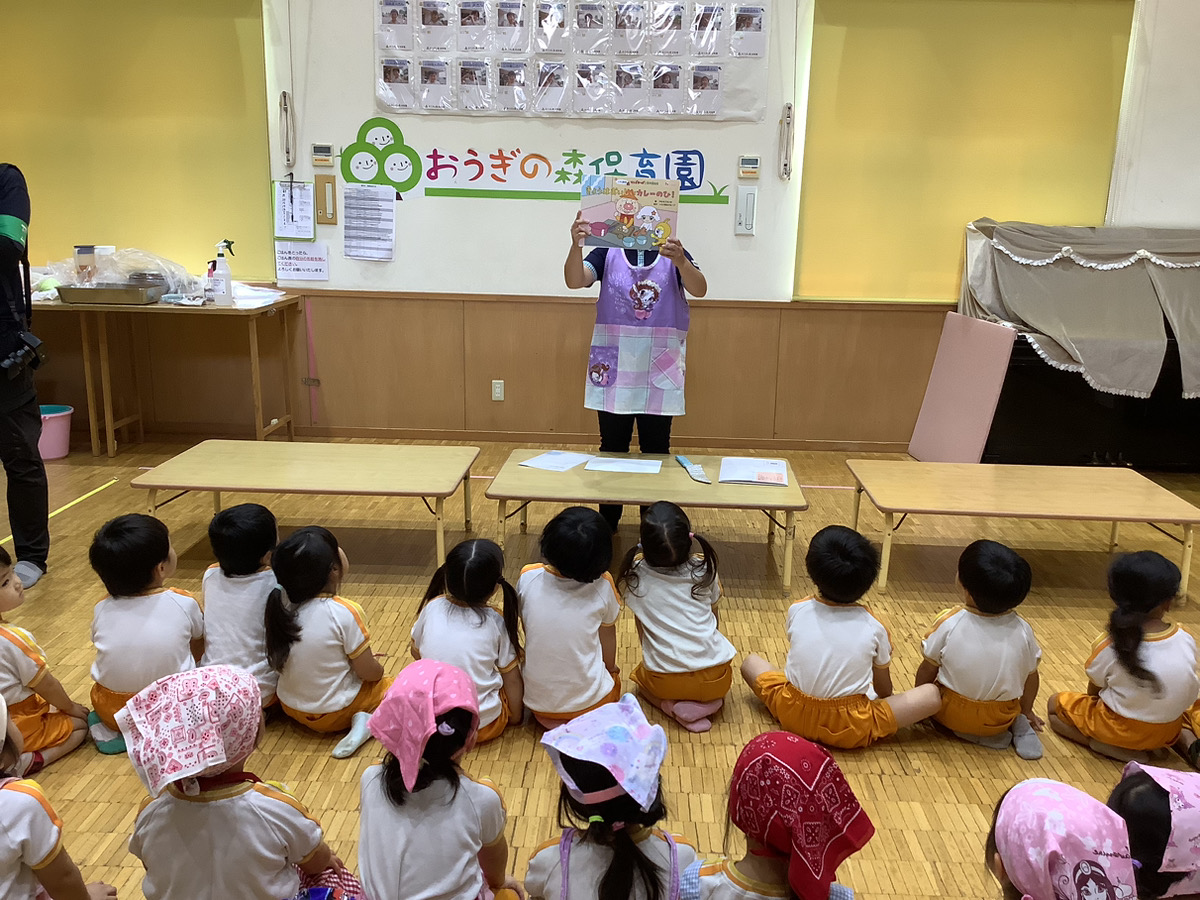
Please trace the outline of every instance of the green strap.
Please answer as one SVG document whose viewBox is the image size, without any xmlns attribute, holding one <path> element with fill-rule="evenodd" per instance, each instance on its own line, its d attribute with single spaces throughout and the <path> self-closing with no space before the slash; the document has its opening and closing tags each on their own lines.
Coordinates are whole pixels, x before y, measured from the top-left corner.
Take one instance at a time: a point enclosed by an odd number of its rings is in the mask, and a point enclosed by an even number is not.
<svg viewBox="0 0 1200 900">
<path fill-rule="evenodd" d="M 23 248 L 24 248 L 27 242 L 27 235 L 28 227 L 24 221 L 14 216 L 0 214 L 0 236 L 8 237 Z"/>
</svg>

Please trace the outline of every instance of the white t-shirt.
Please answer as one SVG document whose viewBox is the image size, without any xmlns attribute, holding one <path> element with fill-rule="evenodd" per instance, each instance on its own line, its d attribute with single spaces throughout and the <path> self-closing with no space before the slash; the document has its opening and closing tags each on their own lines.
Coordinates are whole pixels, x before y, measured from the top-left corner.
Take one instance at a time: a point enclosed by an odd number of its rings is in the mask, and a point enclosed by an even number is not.
<svg viewBox="0 0 1200 900">
<path fill-rule="evenodd" d="M 644 667 L 655 673 L 681 673 L 694 672 L 731 661 L 736 655 L 736 649 L 721 633 L 713 610 L 721 596 L 719 581 L 715 580 L 698 599 L 692 595 L 694 568 L 687 564 L 671 569 L 661 569 L 649 566 L 639 556 L 634 563 L 637 585 L 626 590 L 624 601 L 642 626 L 641 643 Z"/>
<path fill-rule="evenodd" d="M 293 709 L 310 714 L 320 714 L 340 711 L 348 707 L 359 692 L 362 681 L 351 667 L 351 661 L 368 648 L 369 634 L 362 608 L 357 604 L 339 597 L 315 597 L 296 606 L 297 621 L 301 629 L 299 640 L 292 644 L 287 661 L 278 679 L 277 694 L 280 702 Z"/>
<path fill-rule="evenodd" d="M 97 653 L 90 672 L 93 680 L 113 692 L 136 693 L 160 678 L 193 669 L 196 665 L 189 643 L 204 636 L 204 621 L 199 605 L 191 594 L 174 588 L 165 589 L 130 597 L 107 597 L 95 606 L 91 637 Z"/>
<path fill-rule="evenodd" d="M 517 666 L 517 658 L 500 612 L 490 607 L 472 608 L 456 603 L 444 595 L 430 600 L 420 612 L 411 633 L 412 639 L 421 657 L 453 665 L 465 671 L 475 684 L 478 694 L 480 727 L 490 724 L 499 717 L 502 707 L 499 692 L 502 685 L 502 674 Z"/>
<path fill-rule="evenodd" d="M 409 794 L 401 807 L 395 806 L 385 793 L 380 765 L 367 768 L 361 779 L 360 838 L 358 848 L 360 875 L 366 896 L 374 900 L 475 900 L 483 886 L 483 874 L 477 857 L 481 849 L 502 839 L 507 816 L 501 794 L 490 781 L 476 781 L 463 774 L 456 794 L 445 780 L 437 780 L 419 792 Z"/>
<path fill-rule="evenodd" d="M 969 699 L 986 702 L 1019 699 L 1023 694 L 1026 680 L 1039 664 L 1041 652 L 1030 625 L 1013 611 L 997 615 L 988 615 L 960 605 L 942 612 L 927 635 L 922 646 L 925 659 L 940 667 L 936 682 Z"/>
<path fill-rule="evenodd" d="M 1142 664 L 1160 678 L 1162 693 L 1156 696 L 1154 687 L 1138 681 L 1118 661 L 1107 634 L 1102 635 L 1094 642 L 1092 652 L 1085 664 L 1085 669 L 1090 680 L 1101 688 L 1099 696 L 1111 710 L 1126 718 L 1148 723 L 1160 724 L 1176 721 L 1196 702 L 1200 687 L 1196 674 L 1196 644 L 1192 636 L 1177 625 L 1173 625 L 1165 631 L 1145 636 L 1139 650 Z"/>
<path fill-rule="evenodd" d="M 204 614 L 206 645 L 202 661 L 205 666 L 223 664 L 237 666 L 253 674 L 259 685 L 264 706 L 274 698 L 278 677 L 267 661 L 265 619 L 266 600 L 277 582 L 272 570 L 232 578 L 225 575 L 217 565 L 206 570 L 203 580 Z"/>
<path fill-rule="evenodd" d="M 746 877 L 728 859 L 712 862 L 708 862 L 699 869 L 700 900 L 759 900 L 759 898 L 786 898 L 792 896 L 788 886 L 764 883 Z"/>
<path fill-rule="evenodd" d="M 46 799 L 39 785 L 31 780 L 11 781 L 0 789 L 0 896 L 7 900 L 34 900 L 40 889 L 35 872 L 52 863 L 61 850 L 61 836 L 62 822 Z"/>
<path fill-rule="evenodd" d="M 40 681 L 46 670 L 46 661 L 43 652 L 31 633 L 24 629 L 10 625 L 0 625 L 0 694 L 7 705 L 11 706 L 30 697 L 34 692 L 30 687 Z"/>
<path fill-rule="evenodd" d="M 574 837 L 569 858 L 569 888 L 567 900 L 597 900 L 598 887 L 612 859 L 612 849 L 589 842 L 581 842 L 581 835 L 577 833 Z M 559 900 L 562 888 L 560 838 L 556 838 L 540 846 L 530 859 L 525 882 L 525 888 L 530 898 L 543 898 L 547 900 Z M 667 897 L 670 885 L 670 848 L 663 830 L 656 829 L 643 829 L 634 839 L 645 856 L 658 866 L 661 874 L 662 896 Z M 677 863 L 679 874 L 697 858 L 695 848 L 679 835 L 671 834 L 677 846 Z M 644 900 L 645 892 L 639 876 L 635 876 L 631 900 Z"/>
<path fill-rule="evenodd" d="M 207 791 L 190 798 L 173 785 L 144 805 L 137 817 L 129 849 L 147 868 L 142 887 L 146 900 L 224 900 L 235 897 L 245 900 L 275 900 L 292 897 L 299 891 L 299 875 L 294 867 L 310 859 L 322 840 L 322 828 L 295 797 L 275 784 L 239 783 Z"/>
<path fill-rule="evenodd" d="M 891 659 L 891 644 L 887 628 L 862 604 L 834 604 L 816 597 L 810 597 L 793 603 L 787 612 L 787 630 L 790 647 L 786 665 L 786 676 L 789 682 L 802 692 L 816 698 L 836 698 L 862 694 L 873 696 L 873 667 L 889 666 Z"/>
<path fill-rule="evenodd" d="M 517 587 L 521 618 L 525 628 L 524 702 L 532 711 L 549 713 L 572 712 L 598 704 L 613 688 L 614 682 L 604 664 L 598 633 L 601 626 L 615 624 L 620 612 L 619 600 L 612 577 L 607 573 L 595 581 L 585 584 L 554 574 L 545 564 L 534 564 L 523 568 Z"/>
</svg>

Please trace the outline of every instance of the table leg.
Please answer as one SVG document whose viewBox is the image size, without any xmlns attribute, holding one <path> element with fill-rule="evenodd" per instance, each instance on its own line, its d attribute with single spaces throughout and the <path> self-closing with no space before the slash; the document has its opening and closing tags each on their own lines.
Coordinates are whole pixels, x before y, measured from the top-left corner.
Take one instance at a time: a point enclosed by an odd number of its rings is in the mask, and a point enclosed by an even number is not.
<svg viewBox="0 0 1200 900">
<path fill-rule="evenodd" d="M 252 393 L 254 408 L 254 424 L 256 440 L 265 440 L 263 417 L 263 410 L 262 389 L 257 324 L 258 316 L 249 316 L 247 321 L 252 384 Z"/>
<path fill-rule="evenodd" d="M 793 564 L 793 555 L 795 531 L 795 510 L 787 510 L 784 528 L 783 569 L 783 579 L 784 597 L 789 596 L 791 583 Z"/>
<path fill-rule="evenodd" d="M 114 424 L 113 404 L 109 358 L 108 332 L 106 314 L 100 311 L 97 315 L 98 325 L 101 380 L 101 396 L 104 413 L 104 421 L 106 434 L 107 454 L 109 458 L 115 457 L 117 446 Z"/>
<path fill-rule="evenodd" d="M 526 502 L 522 507 L 520 513 L 520 529 L 521 533 L 527 533 L 527 523 L 529 502 Z"/>
<path fill-rule="evenodd" d="M 92 358 L 91 331 L 89 324 L 89 314 L 85 311 L 81 311 L 80 320 L 82 354 L 88 415 L 92 452 L 93 457 L 98 457 L 101 452 L 99 434 L 99 428 L 97 406 L 95 394 L 94 373 Z"/>
<path fill-rule="evenodd" d="M 852 529 L 857 530 L 860 516 L 861 499 L 863 491 L 863 487 L 860 483 L 856 483 L 853 500 Z"/>
<path fill-rule="evenodd" d="M 1118 545 L 1119 541 L 1120 522 L 1114 520 L 1111 524 L 1109 547 L 1109 553 L 1114 552 Z"/>
<path fill-rule="evenodd" d="M 465 531 L 469 533 L 472 529 L 471 490 L 471 475 L 469 467 L 463 481 L 463 491 Z"/>
<path fill-rule="evenodd" d="M 776 511 L 769 509 L 764 511 L 768 518 L 767 541 L 768 545 L 773 544 L 775 538 L 776 520 Z"/>
<path fill-rule="evenodd" d="M 444 497 L 437 497 L 435 503 L 436 535 L 436 565 L 441 566 L 445 559 L 444 510 Z"/>
<path fill-rule="evenodd" d="M 884 516 L 885 531 L 883 540 L 882 559 L 878 585 L 881 591 L 886 589 L 888 577 L 894 532 L 894 513 L 885 511 Z"/>
<path fill-rule="evenodd" d="M 289 441 L 295 441 L 295 405 L 293 375 L 291 357 L 291 337 L 289 329 L 290 316 L 288 307 L 284 306 L 279 309 L 281 331 L 283 344 L 282 351 L 284 374 L 284 395 L 285 413 L 287 417 L 287 432 Z"/>
<path fill-rule="evenodd" d="M 506 517 L 506 511 L 507 501 L 501 498 L 498 502 L 498 520 L 497 543 L 503 551 L 505 543 Z"/>
<path fill-rule="evenodd" d="M 1180 595 L 1186 598 L 1188 589 L 1190 571 L 1193 548 L 1194 526 L 1190 524 L 1185 524 L 1181 565 L 1181 572 Z"/>
<path fill-rule="evenodd" d="M 145 439 L 144 421 L 142 399 L 140 391 L 138 367 L 137 362 L 138 355 L 135 349 L 138 345 L 137 335 L 135 332 L 136 324 L 133 317 L 129 316 L 130 355 L 130 368 L 132 380 L 132 387 L 136 409 L 137 443 L 144 443 Z"/>
<path fill-rule="evenodd" d="M 222 508 L 221 503 L 221 491 L 213 491 L 213 499 L 214 515 L 221 512 Z"/>
<path fill-rule="evenodd" d="M 151 516 L 155 516 L 156 508 L 157 489 L 149 489 L 148 499 L 147 514 Z"/>
</svg>

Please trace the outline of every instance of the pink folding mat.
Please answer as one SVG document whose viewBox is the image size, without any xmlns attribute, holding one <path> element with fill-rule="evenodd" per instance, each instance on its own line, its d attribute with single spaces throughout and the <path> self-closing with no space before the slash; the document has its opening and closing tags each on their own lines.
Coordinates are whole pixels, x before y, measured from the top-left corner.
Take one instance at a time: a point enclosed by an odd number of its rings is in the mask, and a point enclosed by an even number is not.
<svg viewBox="0 0 1200 900">
<path fill-rule="evenodd" d="M 995 412 L 1017 331 L 1002 325 L 951 312 L 946 317 L 933 366 L 921 408 L 908 449 L 909 454 L 919 461 L 973 463 L 980 462 Z"/>
</svg>

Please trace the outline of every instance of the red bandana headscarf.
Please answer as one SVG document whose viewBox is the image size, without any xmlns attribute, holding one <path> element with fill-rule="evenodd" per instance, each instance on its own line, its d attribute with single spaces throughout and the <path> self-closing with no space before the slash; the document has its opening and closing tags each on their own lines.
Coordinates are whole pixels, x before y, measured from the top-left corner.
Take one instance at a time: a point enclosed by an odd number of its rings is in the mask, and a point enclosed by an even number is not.
<svg viewBox="0 0 1200 900">
<path fill-rule="evenodd" d="M 801 898 L 826 898 L 839 865 L 868 842 L 875 830 L 834 760 L 824 749 L 791 733 L 769 732 L 754 739 L 744 748 L 735 765 L 730 788 L 729 812 L 732 823 L 747 836 L 789 860 L 788 878 L 791 888 Z"/>
</svg>

